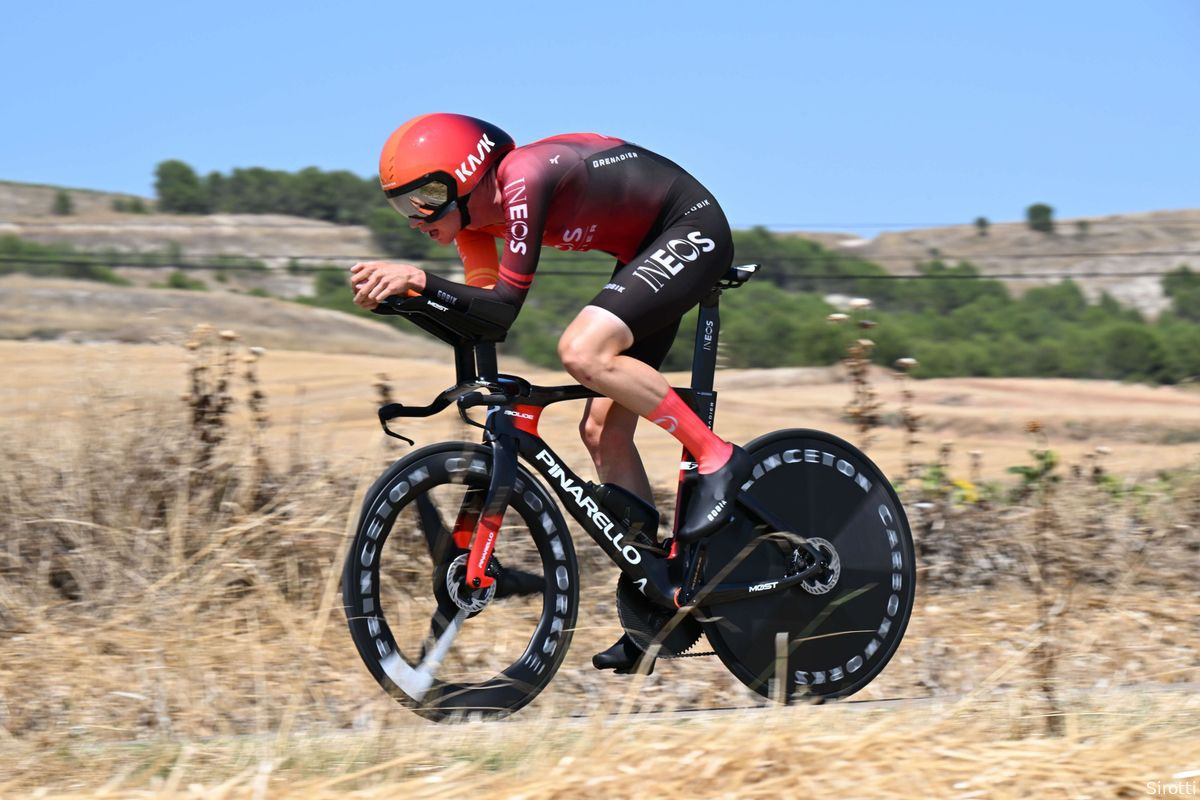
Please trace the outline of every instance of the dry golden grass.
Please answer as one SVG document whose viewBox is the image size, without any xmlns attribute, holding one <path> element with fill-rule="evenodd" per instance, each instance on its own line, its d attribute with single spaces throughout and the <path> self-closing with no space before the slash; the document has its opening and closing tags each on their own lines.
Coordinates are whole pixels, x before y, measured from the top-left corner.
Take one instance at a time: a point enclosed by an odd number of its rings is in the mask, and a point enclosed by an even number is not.
<svg viewBox="0 0 1200 800">
<path fill-rule="evenodd" d="M 345 628 L 337 584 L 360 493 L 390 456 L 370 424 L 373 374 L 390 363 L 398 395 L 422 401 L 449 382 L 445 368 L 430 361 L 388 362 L 370 358 L 270 353 L 258 364 L 273 425 L 256 439 L 243 409 L 209 463 L 202 462 L 179 395 L 187 370 L 178 350 L 138 346 L 1 345 L 12 380 L 2 390 L 0 508 L 0 797 L 438 797 L 476 791 L 504 797 L 757 796 L 933 797 L 1144 796 L 1149 782 L 1194 782 L 1200 742 L 1194 684 L 1200 680 L 1195 575 L 1199 572 L 1200 474 L 1188 473 L 1117 496 L 1071 476 L 1054 489 L 1052 518 L 1031 501 L 980 508 L 940 499 L 913 516 L 929 566 L 904 645 L 862 698 L 935 698 L 916 705 L 764 707 L 712 658 L 660 662 L 650 677 L 627 679 L 594 672 L 587 660 L 618 633 L 612 595 L 616 573 L 576 531 L 584 572 L 579 628 L 567 660 L 547 691 L 513 720 L 445 726 L 424 723 L 383 695 L 359 661 Z M 770 425 L 760 404 L 769 374 L 736 375 L 720 420 L 733 430 Z M 773 412 L 822 427 L 845 397 L 845 387 L 820 385 L 787 393 L 798 405 Z M 1094 391 L 1146 398 L 1145 426 L 1172 425 L 1172 410 L 1187 394 L 1108 385 Z M 459 434 L 449 417 L 419 428 L 423 441 Z M 651 712 L 728 706 L 742 710 L 713 716 L 661 716 Z M 673 446 L 655 444 L 651 464 L 678 458 Z M 569 415 L 543 427 L 572 439 Z M 946 575 L 947 562 L 973 577 L 965 583 Z M 264 467 L 255 442 L 275 449 Z M 1045 642 L 1055 645 L 1047 685 Z M 560 448 L 582 466 L 573 445 Z M 1127 413 L 1114 406 L 1095 418 Z"/>
<path fill-rule="evenodd" d="M 54 788 L 33 789 L 21 779 L 0 783 L 5 797 L 326 798 L 439 798 L 472 793 L 504 798 L 715 797 L 978 798 L 1103 798 L 1147 796 L 1150 785 L 1197 785 L 1196 720 L 1200 707 L 1193 693 L 1100 696 L 1074 705 L 1067 717 L 1067 733 L 1058 737 L 1027 736 L 1022 731 L 1035 724 L 1017 703 L 974 699 L 889 708 L 821 707 L 773 708 L 700 718 L 650 719 L 608 716 L 577 721 L 531 716 L 517 720 L 442 728 L 404 724 L 353 733 L 96 746 L 69 743 L 45 754 L 21 746 L 13 761 L 63 771 Z"/>
<path fill-rule="evenodd" d="M 980 450 L 984 478 L 1004 478 L 1007 466 L 1027 462 L 1031 443 L 1023 428 L 1029 419 L 1041 420 L 1052 446 L 1068 462 L 1079 462 L 1099 444 L 1113 448 L 1105 462 L 1116 475 L 1142 477 L 1194 463 L 1200 450 L 1200 391 L 1093 381 L 1022 379 L 940 379 L 917 382 L 915 412 L 922 416 L 920 458 L 930 461 L 944 439 L 958 442 L 951 469 L 956 477 L 969 476 L 968 450 Z M 448 348 L 421 339 L 404 358 L 271 350 L 260 369 L 275 421 L 272 443 L 283 451 L 297 430 L 306 443 L 333 457 L 349 458 L 393 444 L 382 437 L 373 416 L 377 401 L 370 387 L 379 373 L 389 375 L 398 400 L 421 405 L 455 381 Z M 84 413 L 87 399 L 100 392 L 170 403 L 178 396 L 186 371 L 178 355 L 183 336 L 172 346 L 0 341 L 0 359 L 7 367 L 0 389 L 0 412 L 14 426 L 41 426 Z M 850 388 L 830 368 L 719 371 L 717 432 L 738 443 L 784 427 L 815 427 L 854 440 L 853 427 L 842 417 Z M 582 404 L 566 403 L 549 408 L 543 420 L 549 443 L 581 471 L 588 461 L 575 431 Z M 637 437 L 654 482 L 668 484 L 677 473 L 679 445 L 657 430 L 643 425 Z M 879 429 L 869 453 L 889 475 L 899 475 L 904 461 L 902 431 L 897 424 Z M 402 428 L 422 444 L 463 436 L 456 414 L 449 412 L 428 419 L 403 421 Z M 500 367 L 545 384 L 570 383 L 565 373 L 530 367 L 518 361 L 502 359 Z M 899 405 L 899 385 L 880 371 L 875 378 L 885 417 L 894 421 Z M 686 385 L 687 374 L 670 375 L 676 385 Z M 247 344 L 263 345 L 257 337 L 245 336 Z M 113 397 L 118 408 L 129 400 Z"/>
</svg>

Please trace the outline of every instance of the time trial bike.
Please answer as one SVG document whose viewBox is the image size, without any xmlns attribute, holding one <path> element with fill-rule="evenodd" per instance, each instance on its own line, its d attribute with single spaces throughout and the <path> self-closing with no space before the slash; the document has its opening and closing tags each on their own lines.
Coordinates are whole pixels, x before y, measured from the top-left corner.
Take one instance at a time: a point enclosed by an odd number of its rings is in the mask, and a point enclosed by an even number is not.
<svg viewBox="0 0 1200 800">
<path fill-rule="evenodd" d="M 420 448 L 394 463 L 368 489 L 343 573 L 343 600 L 353 640 L 371 675 L 393 696 L 427 719 L 508 714 L 526 705 L 551 681 L 569 649 L 579 609 L 579 562 L 559 502 L 620 570 L 616 602 L 623 628 L 651 659 L 683 655 L 704 635 L 723 664 L 749 689 L 776 700 L 839 698 L 857 692 L 882 671 L 903 637 L 913 606 L 916 574 L 912 538 L 904 510 L 887 478 L 861 451 L 836 436 L 813 429 L 785 429 L 761 436 L 744 447 L 756 463 L 727 525 L 705 540 L 685 545 L 669 535 L 659 540 L 659 511 L 620 487 L 583 480 L 544 442 L 538 431 L 539 415 L 550 404 L 598 396 L 582 386 L 538 386 L 497 369 L 496 343 L 504 340 L 514 312 L 506 305 L 475 300 L 465 313 L 421 296 L 386 300 L 379 311 L 400 315 L 453 346 L 456 382 L 424 407 L 387 403 L 377 413 L 386 433 L 414 444 L 387 425 L 394 419 L 428 417 L 455 404 L 464 421 L 484 430 L 480 442 L 450 441 Z M 715 378 L 720 296 L 750 280 L 757 266 L 732 267 L 699 307 L 690 389 L 677 389 L 711 428 L 716 410 Z M 694 459 L 684 450 L 672 530 L 689 502 Z M 482 424 L 467 412 L 478 407 L 487 409 Z"/>
</svg>

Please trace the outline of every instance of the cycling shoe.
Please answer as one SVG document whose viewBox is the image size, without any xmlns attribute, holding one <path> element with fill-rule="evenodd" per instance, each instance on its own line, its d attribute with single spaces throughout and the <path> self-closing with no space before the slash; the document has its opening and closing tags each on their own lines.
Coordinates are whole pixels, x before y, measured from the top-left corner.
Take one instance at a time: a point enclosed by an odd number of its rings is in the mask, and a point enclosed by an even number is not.
<svg viewBox="0 0 1200 800">
<path fill-rule="evenodd" d="M 593 656 L 592 661 L 593 667 L 600 670 L 612 669 L 617 674 L 630 674 L 641 671 L 641 663 L 646 658 L 646 654 L 632 639 L 628 634 L 623 634 L 621 638 L 609 648 Z M 645 674 L 652 674 L 655 660 L 651 659 L 645 670 Z"/>
<path fill-rule="evenodd" d="M 724 466 L 712 473 L 706 474 L 696 473 L 692 479 L 692 491 L 683 523 L 676 535 L 681 542 L 690 543 L 709 536 L 726 524 L 733 510 L 733 504 L 740 486 L 750 476 L 754 463 L 752 457 L 735 444 L 730 457 Z"/>
</svg>

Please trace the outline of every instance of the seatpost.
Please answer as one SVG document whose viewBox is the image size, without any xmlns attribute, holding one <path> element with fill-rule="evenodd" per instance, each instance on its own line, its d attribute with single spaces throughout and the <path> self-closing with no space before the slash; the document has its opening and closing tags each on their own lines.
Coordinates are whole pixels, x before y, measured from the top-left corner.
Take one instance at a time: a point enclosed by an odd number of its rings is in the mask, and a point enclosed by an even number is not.
<svg viewBox="0 0 1200 800">
<path fill-rule="evenodd" d="M 715 378 L 717 350 L 720 324 L 719 305 L 721 290 L 715 289 L 700 302 L 693 356 L 691 385 L 692 391 L 691 403 L 698 416 L 712 429 L 715 419 L 716 394 L 713 390 Z"/>
</svg>

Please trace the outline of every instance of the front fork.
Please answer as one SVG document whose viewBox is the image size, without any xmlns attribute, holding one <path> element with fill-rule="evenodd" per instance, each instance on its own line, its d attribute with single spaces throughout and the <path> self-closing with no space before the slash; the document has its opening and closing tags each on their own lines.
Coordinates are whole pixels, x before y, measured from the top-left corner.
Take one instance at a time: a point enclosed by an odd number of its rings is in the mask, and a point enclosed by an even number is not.
<svg viewBox="0 0 1200 800">
<path fill-rule="evenodd" d="M 504 514 L 510 499 L 517 472 L 517 443 L 511 436 L 489 434 L 490 444 L 493 453 L 491 478 L 487 494 L 477 521 L 471 542 L 466 579 L 468 586 L 473 589 L 487 588 L 495 583 L 495 575 L 489 573 L 489 568 L 498 537 Z"/>
</svg>

